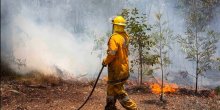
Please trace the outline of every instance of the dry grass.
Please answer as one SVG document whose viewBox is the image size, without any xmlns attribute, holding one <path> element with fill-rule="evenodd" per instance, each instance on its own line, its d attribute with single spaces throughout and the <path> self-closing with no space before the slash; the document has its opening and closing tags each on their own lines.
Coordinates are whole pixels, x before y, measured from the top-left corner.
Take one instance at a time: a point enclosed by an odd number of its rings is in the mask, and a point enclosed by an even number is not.
<svg viewBox="0 0 220 110">
<path fill-rule="evenodd" d="M 1 81 L 4 80 L 14 80 L 23 82 L 26 85 L 53 85 L 51 86 L 59 84 L 61 82 L 61 78 L 55 75 L 51 74 L 42 73 L 37 71 L 33 71 L 27 74 L 22 75 L 18 73 L 17 73 L 13 70 L 11 69 L 7 63 L 3 62 L 1 62 Z"/>
<path fill-rule="evenodd" d="M 21 80 L 24 84 L 29 85 L 50 85 L 54 86 L 52 85 L 57 85 L 61 82 L 61 78 L 57 76 L 53 75 L 49 74 L 51 75 L 44 74 L 39 72 L 33 72 L 26 74 L 16 80 Z"/>
<path fill-rule="evenodd" d="M 15 79 L 19 77 L 20 77 L 22 76 L 18 74 L 9 67 L 9 64 L 6 63 L 2 61 L 1 62 L 0 66 L 1 64 L 1 74 L 0 72 L 1 76 L 1 80 L 11 80 Z"/>
</svg>

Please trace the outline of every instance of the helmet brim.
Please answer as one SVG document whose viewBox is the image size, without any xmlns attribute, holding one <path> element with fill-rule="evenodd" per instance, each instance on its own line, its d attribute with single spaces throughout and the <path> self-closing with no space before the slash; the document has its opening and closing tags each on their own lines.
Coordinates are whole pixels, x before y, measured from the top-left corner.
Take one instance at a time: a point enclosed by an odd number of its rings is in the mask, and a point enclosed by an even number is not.
<svg viewBox="0 0 220 110">
<path fill-rule="evenodd" d="M 115 25 L 126 26 L 126 24 L 124 23 L 111 23 Z"/>
</svg>

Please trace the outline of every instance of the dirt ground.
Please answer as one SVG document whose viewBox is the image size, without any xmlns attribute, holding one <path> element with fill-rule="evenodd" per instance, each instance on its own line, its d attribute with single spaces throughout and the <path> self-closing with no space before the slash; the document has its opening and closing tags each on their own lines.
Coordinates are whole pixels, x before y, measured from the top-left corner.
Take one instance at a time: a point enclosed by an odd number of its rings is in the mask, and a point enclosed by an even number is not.
<svg viewBox="0 0 220 110">
<path fill-rule="evenodd" d="M 90 91 L 91 91 L 92 87 L 89 83 L 71 82 L 60 82 L 56 84 L 52 84 L 28 85 L 21 81 L 1 81 L 1 110 L 74 110 L 81 105 L 86 98 Z M 215 95 L 207 96 L 208 97 L 202 96 L 196 96 L 188 94 L 183 94 L 179 92 L 165 95 L 166 100 L 167 101 L 163 103 L 159 101 L 159 95 L 152 94 L 151 92 L 140 89 L 134 88 L 127 86 L 129 93 L 129 97 L 136 101 L 137 105 L 140 110 L 163 110 L 161 109 L 170 110 L 220 110 L 220 96 Z M 84 107 L 82 110 L 104 110 L 106 93 L 105 91 L 106 87 L 106 84 L 99 84 L 96 89 L 92 97 Z M 117 102 L 117 106 L 119 110 L 124 110 L 122 106 Z"/>
</svg>

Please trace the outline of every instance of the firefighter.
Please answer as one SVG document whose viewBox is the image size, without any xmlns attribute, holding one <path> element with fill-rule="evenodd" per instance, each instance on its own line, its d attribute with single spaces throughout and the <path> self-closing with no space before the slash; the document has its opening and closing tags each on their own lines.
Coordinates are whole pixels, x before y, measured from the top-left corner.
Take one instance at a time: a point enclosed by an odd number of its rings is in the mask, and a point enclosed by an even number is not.
<svg viewBox="0 0 220 110">
<path fill-rule="evenodd" d="M 122 106 L 128 110 L 137 110 L 137 106 L 135 102 L 129 98 L 124 88 L 124 85 L 126 81 L 129 77 L 129 72 L 128 53 L 129 35 L 125 32 L 126 20 L 121 16 L 117 16 L 112 20 L 113 28 L 113 33 L 109 39 L 108 44 L 107 57 L 104 59 L 102 64 L 105 66 L 108 65 L 108 77 L 107 96 L 105 110 L 117 110 L 116 105 L 115 107 L 116 100 L 118 100 Z"/>
</svg>

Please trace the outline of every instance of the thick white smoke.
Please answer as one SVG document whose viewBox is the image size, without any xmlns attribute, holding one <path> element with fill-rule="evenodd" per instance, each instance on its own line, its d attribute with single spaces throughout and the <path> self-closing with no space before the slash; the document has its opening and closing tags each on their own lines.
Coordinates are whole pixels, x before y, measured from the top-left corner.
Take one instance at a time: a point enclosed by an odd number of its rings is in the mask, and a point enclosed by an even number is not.
<svg viewBox="0 0 220 110">
<path fill-rule="evenodd" d="M 94 41 L 95 37 L 100 37 L 105 36 L 107 40 L 106 33 L 111 32 L 111 25 L 108 19 L 118 14 L 122 8 L 133 8 L 135 7 L 139 9 L 141 13 L 145 12 L 150 24 L 154 24 L 155 13 L 161 11 L 163 14 L 164 20 L 168 22 L 169 27 L 174 31 L 174 35 L 180 34 L 184 34 L 185 30 L 184 16 L 181 16 L 180 10 L 176 10 L 176 5 L 177 1 L 173 0 L 169 1 L 159 0 L 84 0 L 1 0 L 1 56 L 2 60 L 10 64 L 13 69 L 23 74 L 33 71 L 39 71 L 47 74 L 60 73 L 67 74 L 73 77 L 82 75 L 91 76 L 98 72 L 101 65 L 101 62 L 97 52 L 93 52 Z M 181 52 L 180 48 L 177 43 L 173 45 L 173 50 L 170 51 L 169 55 L 173 63 L 167 68 L 168 72 L 172 71 L 169 77 L 170 81 L 181 78 L 180 76 L 176 77 L 174 76 L 180 71 L 187 71 L 193 76 L 195 68 L 192 63 L 185 59 L 185 54 Z M 214 27 L 215 31 L 219 31 L 219 14 L 217 13 L 210 25 L 210 27 Z M 219 42 L 216 56 L 220 55 Z M 219 73 L 215 72 L 211 72 L 207 71 L 214 76 Z M 156 73 L 155 77 L 160 77 L 160 73 Z M 220 8 L 216 8 L 216 12 L 218 12 Z M 106 51 L 101 51 L 103 55 Z M 27 66 L 18 66 L 23 64 Z M 216 85 L 220 83 L 218 80 Z M 191 78 L 190 81 L 195 78 Z"/>
<path fill-rule="evenodd" d="M 88 39 L 84 41 L 81 41 L 75 38 L 77 35 L 72 34 L 65 29 L 61 27 L 57 26 L 40 25 L 22 16 L 17 16 L 14 20 L 12 26 L 17 28 L 13 28 L 12 41 L 13 45 L 13 53 L 16 58 L 21 59 L 26 59 L 26 67 L 19 69 L 23 72 L 27 72 L 36 69 L 45 73 L 50 73 L 53 66 L 57 66 L 61 69 L 71 73 L 75 75 L 84 74 L 89 73 L 87 72 L 95 73 L 97 66 L 99 60 L 96 55 L 91 55 L 91 51 L 93 47 L 93 39 Z"/>
<path fill-rule="evenodd" d="M 2 0 L 1 9 L 1 55 L 2 61 L 5 61 L 10 64 L 11 68 L 20 73 L 25 74 L 32 71 L 38 71 L 47 74 L 55 74 L 53 73 L 65 74 L 64 77 L 71 76 L 75 77 L 77 76 L 84 75 L 91 78 L 92 75 L 96 74 L 101 66 L 100 58 L 97 55 L 101 53 L 93 52 L 95 38 L 104 37 L 109 38 L 105 34 L 110 31 L 111 24 L 108 19 L 121 10 L 120 3 L 114 6 L 114 9 L 108 8 L 112 6 L 116 1 L 109 2 L 108 0 L 104 1 L 100 0 L 100 2 L 95 0 L 89 1 L 72 1 L 66 0 L 62 1 L 56 0 L 52 1 L 46 0 L 10 0 L 12 1 Z M 101 51 L 103 55 L 106 51 Z"/>
</svg>

